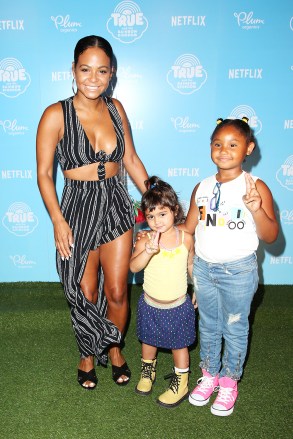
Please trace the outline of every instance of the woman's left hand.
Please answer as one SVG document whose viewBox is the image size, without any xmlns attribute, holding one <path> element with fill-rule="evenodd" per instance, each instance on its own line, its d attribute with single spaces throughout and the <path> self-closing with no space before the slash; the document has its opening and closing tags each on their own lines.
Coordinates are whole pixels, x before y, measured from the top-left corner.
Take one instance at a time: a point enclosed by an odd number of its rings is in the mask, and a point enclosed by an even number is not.
<svg viewBox="0 0 293 439">
<path fill-rule="evenodd" d="M 247 173 L 245 173 L 246 189 L 246 193 L 243 197 L 243 201 L 246 206 L 249 210 L 250 212 L 254 213 L 258 211 L 261 207 L 262 201 L 261 197 L 257 189 L 254 181 L 251 176 Z"/>
<path fill-rule="evenodd" d="M 145 237 L 150 231 L 150 229 L 147 230 L 143 229 L 144 230 L 139 230 L 136 235 L 134 245 L 133 244 L 134 248 L 138 240 L 139 242 L 140 240 L 140 239 Z"/>
</svg>

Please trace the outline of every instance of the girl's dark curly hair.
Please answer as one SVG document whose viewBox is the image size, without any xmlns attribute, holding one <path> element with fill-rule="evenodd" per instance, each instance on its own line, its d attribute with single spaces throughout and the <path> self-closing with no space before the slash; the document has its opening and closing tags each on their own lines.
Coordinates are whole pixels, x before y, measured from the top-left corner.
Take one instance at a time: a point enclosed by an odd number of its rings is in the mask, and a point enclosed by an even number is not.
<svg viewBox="0 0 293 439">
<path fill-rule="evenodd" d="M 167 183 L 161 180 L 158 176 L 153 176 L 146 180 L 145 183 L 147 191 L 143 194 L 141 204 L 141 209 L 144 214 L 144 216 L 147 209 L 151 212 L 158 206 L 168 207 L 174 214 L 174 223 L 179 224 L 183 222 L 185 217 L 183 209 L 179 201 L 178 196 L 172 187 Z"/>
</svg>

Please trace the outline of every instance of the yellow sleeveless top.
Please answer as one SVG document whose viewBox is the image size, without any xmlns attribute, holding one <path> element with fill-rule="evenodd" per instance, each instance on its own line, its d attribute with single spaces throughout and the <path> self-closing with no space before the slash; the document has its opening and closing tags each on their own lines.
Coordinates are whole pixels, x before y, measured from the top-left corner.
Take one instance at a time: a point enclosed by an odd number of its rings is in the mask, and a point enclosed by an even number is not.
<svg viewBox="0 0 293 439">
<path fill-rule="evenodd" d="M 143 289 L 148 295 L 157 300 L 168 301 L 176 300 L 187 292 L 187 269 L 188 251 L 184 244 L 184 231 L 182 231 L 182 240 L 180 245 L 172 249 L 160 248 L 159 253 L 153 256 L 150 260 L 144 271 L 144 278 Z M 181 232 L 177 229 L 179 233 Z"/>
</svg>

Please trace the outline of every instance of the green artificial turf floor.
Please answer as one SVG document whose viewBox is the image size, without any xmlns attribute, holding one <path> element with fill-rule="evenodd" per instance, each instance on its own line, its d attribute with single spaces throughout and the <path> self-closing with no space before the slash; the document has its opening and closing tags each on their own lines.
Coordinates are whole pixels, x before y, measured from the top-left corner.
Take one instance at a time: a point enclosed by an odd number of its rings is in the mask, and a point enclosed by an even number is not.
<svg viewBox="0 0 293 439">
<path fill-rule="evenodd" d="M 0 416 L 0 437 L 4 439 L 54 439 L 115 438 L 129 439 L 136 438 L 197 439 L 292 438 L 292 432 L 292 314 L 293 292 L 292 286 L 260 286 L 253 303 L 251 318 L 251 333 L 248 358 L 243 377 L 239 385 L 239 395 L 234 412 L 230 417 L 223 418 L 214 416 L 210 413 L 210 403 L 203 407 L 193 407 L 187 400 L 175 409 L 166 409 L 156 404 L 156 397 L 165 390 L 168 383 L 162 378 L 172 369 L 172 355 L 167 352 L 159 352 L 157 378 L 152 395 L 143 398 L 134 392 L 140 373 L 140 345 L 135 334 L 135 311 L 138 297 L 141 291 L 141 286 L 130 286 L 131 317 L 123 352 L 132 371 L 131 383 L 125 387 L 119 387 L 111 380 L 111 368 L 96 367 L 99 383 L 96 389 L 90 392 L 82 389 L 76 382 L 78 354 L 69 316 L 69 311 L 59 283 L 1 283 L 0 287 L 1 371 Z M 198 367 L 199 349 L 197 344 L 190 351 L 191 362 L 190 389 L 192 389 L 200 375 Z"/>
</svg>

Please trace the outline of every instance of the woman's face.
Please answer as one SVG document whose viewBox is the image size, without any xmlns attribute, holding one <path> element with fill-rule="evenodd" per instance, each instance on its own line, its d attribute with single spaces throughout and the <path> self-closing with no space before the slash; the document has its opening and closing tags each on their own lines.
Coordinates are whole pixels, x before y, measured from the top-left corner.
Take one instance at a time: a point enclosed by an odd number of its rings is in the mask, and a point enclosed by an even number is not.
<svg viewBox="0 0 293 439">
<path fill-rule="evenodd" d="M 97 99 L 101 94 L 107 90 L 112 74 L 112 68 L 110 64 L 110 59 L 102 49 L 95 47 L 90 47 L 80 54 L 76 66 L 73 62 L 73 74 L 75 78 L 78 92 L 82 94 L 89 99 Z"/>
</svg>

